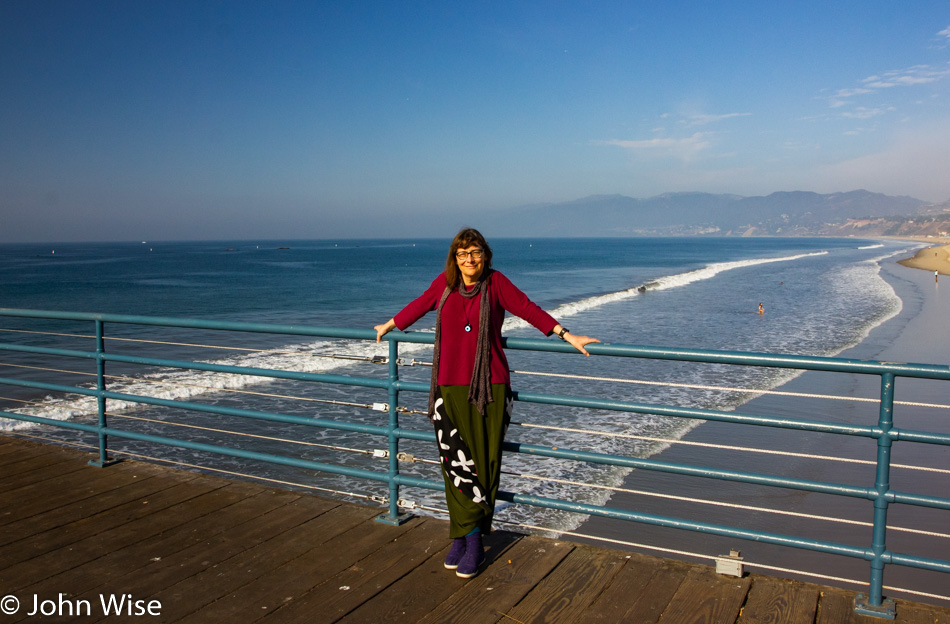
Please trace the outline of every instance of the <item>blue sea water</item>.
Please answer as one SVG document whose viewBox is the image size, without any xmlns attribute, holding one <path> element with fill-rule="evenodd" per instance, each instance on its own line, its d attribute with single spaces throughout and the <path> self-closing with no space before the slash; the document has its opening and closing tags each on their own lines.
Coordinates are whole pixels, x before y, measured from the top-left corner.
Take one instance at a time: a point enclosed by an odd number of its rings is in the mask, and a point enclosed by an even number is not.
<svg viewBox="0 0 950 624">
<path fill-rule="evenodd" d="M 710 238 L 636 238 L 632 239 L 500 239 L 492 241 L 496 267 L 572 331 L 611 343 L 830 356 L 859 343 L 874 328 L 898 313 L 902 302 L 879 274 L 880 264 L 919 247 L 915 243 L 850 239 Z M 426 288 L 443 267 L 448 240 L 400 240 L 161 242 L 0 246 L 0 303 L 1 307 L 366 328 L 385 321 Z M 571 394 L 731 410 L 755 395 L 711 388 L 725 386 L 767 390 L 787 381 L 792 373 L 767 369 L 743 369 L 603 358 L 559 357 L 518 351 L 509 353 L 515 390 L 563 395 Z M 155 386 L 150 370 L 120 369 L 124 378 L 113 381 L 110 389 L 301 415 L 353 418 L 380 424 L 385 415 L 352 407 L 297 401 L 300 396 L 366 403 L 386 400 L 385 396 L 337 386 L 319 386 L 186 371 L 163 375 L 176 386 Z M 662 442 L 576 433 L 576 429 L 597 429 L 630 435 L 677 438 L 698 424 L 656 416 L 627 417 L 588 410 L 519 404 L 514 418 L 518 423 L 559 427 L 573 431 L 512 427 L 509 440 L 649 457 L 665 448 Z M 382 367 L 320 356 L 385 354 L 385 348 L 371 343 L 229 333 L 214 344 L 248 350 L 214 352 L 177 346 L 190 356 L 229 364 L 360 375 L 383 375 Z M 626 475 L 623 470 L 514 456 L 506 459 L 506 488 L 602 504 L 608 495 L 562 482 L 572 480 L 616 486 Z M 298 437 L 330 446 L 365 449 L 382 448 L 383 442 L 349 434 L 243 421 L 227 424 L 259 437 L 237 442 L 249 449 L 287 453 L 286 445 L 273 439 Z M 86 401 L 0 386 L 0 406 L 61 419 L 88 419 L 95 408 Z M 109 411 L 146 419 L 132 424 L 147 431 L 164 432 L 162 423 L 172 421 L 220 429 L 221 417 L 110 403 Z M 256 469 L 273 478 L 333 489 L 383 494 L 383 489 L 341 477 L 327 477 L 293 469 L 267 466 Z M 580 521 L 563 514 L 513 506 L 500 512 L 502 519 L 570 529 Z M 383 469 L 365 455 L 309 446 L 297 456 Z M 118 327 L 111 335 L 190 343 L 206 338 L 204 334 Z M 67 373 L 21 368 L 28 358 L 0 353 L 0 376 L 38 376 L 61 382 Z M 174 450 L 166 454 L 240 472 L 249 469 L 246 462 Z M 43 345 L 53 337 L 4 331 L 1 340 Z M 508 319 L 504 331 L 507 336 L 542 337 L 518 319 Z M 137 354 L 165 356 L 167 344 L 134 343 Z M 415 366 L 399 373 L 407 379 L 426 381 L 429 369 Z M 407 344 L 404 355 L 427 361 L 430 349 Z M 145 453 L 141 444 L 114 439 L 113 448 Z M 422 458 L 432 454 L 428 445 L 407 443 L 406 449 Z M 416 492 L 419 501 L 440 507 L 437 493 Z M 215 443 L 223 434 L 204 431 L 186 434 Z M 25 329 L 25 322 L 5 317 L 0 324 L 5 329 Z M 409 427 L 428 428 L 424 417 L 405 417 Z M 621 378 L 645 383 L 630 384 L 593 380 L 588 377 Z M 435 469 L 422 463 L 413 470 L 432 479 Z M 421 408 L 425 397 L 406 396 L 408 407 Z M 566 373 L 587 379 L 538 376 L 538 372 Z M 412 329 L 432 329 L 432 314 Z"/>
</svg>

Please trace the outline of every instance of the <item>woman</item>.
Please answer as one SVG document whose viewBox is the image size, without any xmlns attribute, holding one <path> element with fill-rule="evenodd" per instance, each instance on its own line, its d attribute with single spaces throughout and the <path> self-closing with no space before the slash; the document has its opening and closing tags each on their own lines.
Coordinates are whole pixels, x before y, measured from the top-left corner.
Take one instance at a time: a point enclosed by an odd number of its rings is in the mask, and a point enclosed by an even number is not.
<svg viewBox="0 0 950 624">
<path fill-rule="evenodd" d="M 501 273 L 491 269 L 492 250 L 478 230 L 467 228 L 460 231 L 450 245 L 445 269 L 422 294 L 386 323 L 375 326 L 377 341 L 394 328 L 405 330 L 428 312 L 437 310 L 436 330 L 428 413 L 435 427 L 450 518 L 450 536 L 454 541 L 444 565 L 465 579 L 474 576 L 483 561 L 482 533 L 490 532 L 496 494 L 499 486 L 503 439 L 510 420 L 511 400 L 509 367 L 502 346 L 501 330 L 506 310 L 520 317 L 547 335 L 556 334 L 586 356 L 585 345 L 601 341 L 589 337 L 572 334 L 532 301 Z"/>
</svg>

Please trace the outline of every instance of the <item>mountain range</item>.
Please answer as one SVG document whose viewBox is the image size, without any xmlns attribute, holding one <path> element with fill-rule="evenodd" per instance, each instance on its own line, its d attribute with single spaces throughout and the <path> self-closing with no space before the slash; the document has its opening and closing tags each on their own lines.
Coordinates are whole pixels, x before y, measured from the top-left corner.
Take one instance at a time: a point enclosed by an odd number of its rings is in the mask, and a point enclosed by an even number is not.
<svg viewBox="0 0 950 624">
<path fill-rule="evenodd" d="M 736 195 L 695 192 L 665 194 L 643 199 L 619 195 L 595 195 L 567 202 L 530 205 L 498 212 L 492 216 L 492 222 L 504 224 L 504 228 L 520 235 L 602 237 L 686 235 L 743 236 L 812 236 L 817 235 L 854 236 L 937 236 L 950 230 L 950 201 L 940 204 L 932 204 L 911 197 L 886 195 L 862 190 L 825 194 L 804 191 L 776 192 L 766 196 L 745 197 Z"/>
</svg>

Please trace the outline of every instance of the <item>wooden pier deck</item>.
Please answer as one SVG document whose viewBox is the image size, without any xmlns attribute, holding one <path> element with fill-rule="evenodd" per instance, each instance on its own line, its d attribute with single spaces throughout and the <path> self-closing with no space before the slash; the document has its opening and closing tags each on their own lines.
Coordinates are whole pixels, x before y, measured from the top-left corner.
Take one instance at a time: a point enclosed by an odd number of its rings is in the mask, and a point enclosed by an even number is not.
<svg viewBox="0 0 950 624">
<path fill-rule="evenodd" d="M 569 542 L 498 531 L 486 540 L 490 564 L 475 579 L 461 580 L 441 565 L 448 547 L 446 521 L 418 517 L 397 528 L 373 520 L 382 510 L 245 482 L 236 482 L 132 460 L 104 469 L 87 466 L 91 454 L 0 435 L 0 622 L 61 621 L 212 622 L 282 624 L 288 622 L 457 622 L 488 623 L 580 622 L 839 623 L 884 621 L 853 613 L 854 592 L 755 575 L 740 579 L 716 575 L 712 568 Z M 917 624 L 950 623 L 950 609 L 898 600 L 896 621 Z M 122 616 L 104 613 L 103 601 L 124 599 Z"/>
</svg>

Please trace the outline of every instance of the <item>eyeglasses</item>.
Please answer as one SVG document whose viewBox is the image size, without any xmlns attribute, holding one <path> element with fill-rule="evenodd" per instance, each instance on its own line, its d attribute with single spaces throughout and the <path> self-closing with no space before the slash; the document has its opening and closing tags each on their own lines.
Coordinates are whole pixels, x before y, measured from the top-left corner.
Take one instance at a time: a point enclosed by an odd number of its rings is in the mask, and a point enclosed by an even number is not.
<svg viewBox="0 0 950 624">
<path fill-rule="evenodd" d="M 456 255 L 457 261 L 463 261 L 469 256 L 475 261 L 481 260 L 484 254 L 484 250 L 480 249 L 468 251 L 457 251 Z"/>
</svg>

